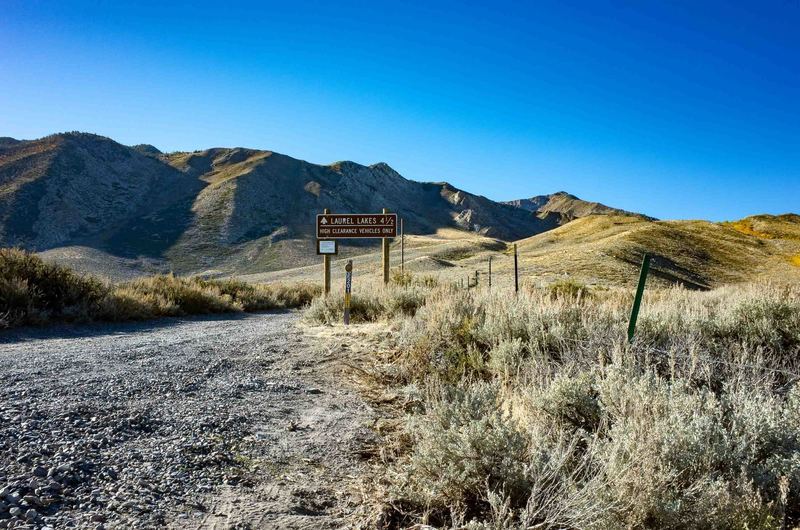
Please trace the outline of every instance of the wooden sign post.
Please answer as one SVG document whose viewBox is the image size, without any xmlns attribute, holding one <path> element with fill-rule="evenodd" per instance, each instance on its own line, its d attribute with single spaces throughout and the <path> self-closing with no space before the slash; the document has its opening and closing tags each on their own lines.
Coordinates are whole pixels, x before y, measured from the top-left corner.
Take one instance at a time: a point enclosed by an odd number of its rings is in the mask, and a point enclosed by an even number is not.
<svg viewBox="0 0 800 530">
<path fill-rule="evenodd" d="M 517 245 L 518 244 L 514 243 L 514 280 L 515 294 L 517 294 L 519 290 L 519 285 L 518 262 Z"/>
<path fill-rule="evenodd" d="M 323 265 L 324 269 L 323 276 L 323 281 L 324 295 L 327 296 L 330 292 L 330 278 L 331 280 L 330 266 L 331 260 L 329 255 L 323 255 Z M 329 209 L 325 207 L 324 212 L 325 216 L 330 213 Z"/>
<path fill-rule="evenodd" d="M 492 256 L 489 256 L 488 261 L 488 285 L 489 289 L 491 289 L 492 283 Z"/>
<path fill-rule="evenodd" d="M 349 325 L 350 321 L 351 288 L 352 282 L 352 260 L 348 260 L 348 261 L 345 267 L 346 274 L 345 279 L 344 309 L 344 325 Z"/>
<path fill-rule="evenodd" d="M 382 240 L 382 255 L 383 277 L 383 282 L 385 286 L 389 283 L 390 273 L 390 253 L 389 238 L 385 237 Z M 389 213 L 387 209 L 383 207 L 382 212 L 384 215 Z"/>
<path fill-rule="evenodd" d="M 401 274 L 404 274 L 404 223 L 402 217 L 400 220 L 400 227 L 401 249 Z"/>
<path fill-rule="evenodd" d="M 397 237 L 397 214 L 390 214 L 385 207 L 382 214 L 331 214 L 327 208 L 322 215 L 317 215 L 316 231 L 318 240 L 332 240 L 354 238 L 382 238 L 382 245 L 383 277 L 384 284 L 388 284 L 390 267 L 389 252 L 389 243 L 391 238 Z M 326 295 L 330 292 L 330 259 L 327 255 L 323 257 L 324 273 L 324 291 Z"/>
</svg>

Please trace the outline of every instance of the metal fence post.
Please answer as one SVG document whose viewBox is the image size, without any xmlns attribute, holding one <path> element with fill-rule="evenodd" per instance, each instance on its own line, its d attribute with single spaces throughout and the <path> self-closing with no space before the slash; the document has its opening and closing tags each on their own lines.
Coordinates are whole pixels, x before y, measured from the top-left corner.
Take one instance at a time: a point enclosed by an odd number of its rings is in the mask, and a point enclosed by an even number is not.
<svg viewBox="0 0 800 530">
<path fill-rule="evenodd" d="M 638 284 L 630 317 L 627 335 L 628 342 L 632 343 L 634 336 L 636 324 L 647 277 L 650 264 L 650 254 L 645 253 L 642 263 Z"/>
</svg>

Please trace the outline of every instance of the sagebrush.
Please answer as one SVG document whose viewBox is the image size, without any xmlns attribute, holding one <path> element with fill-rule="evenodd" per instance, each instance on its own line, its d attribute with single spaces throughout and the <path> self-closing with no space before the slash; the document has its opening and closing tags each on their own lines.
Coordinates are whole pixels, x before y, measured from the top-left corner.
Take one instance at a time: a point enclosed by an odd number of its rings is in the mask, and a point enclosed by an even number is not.
<svg viewBox="0 0 800 530">
<path fill-rule="evenodd" d="M 383 359 L 385 371 L 413 404 L 405 428 L 395 435 L 406 441 L 389 461 L 389 471 L 378 490 L 398 526 L 426 523 L 449 528 L 697 528 L 794 528 L 800 520 L 800 288 L 763 284 L 699 292 L 678 288 L 647 292 L 633 345 L 624 339 L 633 292 L 611 289 L 588 293 L 580 285 L 535 289 L 513 296 L 477 290 L 434 289 L 415 313 L 397 326 L 395 350 Z M 375 306 L 387 303 L 376 293 Z"/>
</svg>

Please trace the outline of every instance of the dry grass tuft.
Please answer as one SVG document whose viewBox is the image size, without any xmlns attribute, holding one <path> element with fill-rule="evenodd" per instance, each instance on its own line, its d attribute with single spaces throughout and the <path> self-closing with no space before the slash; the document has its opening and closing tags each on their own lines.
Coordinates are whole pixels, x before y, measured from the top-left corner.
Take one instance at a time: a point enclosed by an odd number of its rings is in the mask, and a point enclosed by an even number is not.
<svg viewBox="0 0 800 530">
<path fill-rule="evenodd" d="M 93 312 L 108 294 L 108 286 L 99 280 L 79 275 L 67 268 L 45 263 L 35 255 L 16 249 L 0 249 L 0 324 L 5 327 L 23 324 L 39 324 L 49 320 L 55 316 L 66 319 L 81 319 Z"/>
<path fill-rule="evenodd" d="M 564 298 L 576 300 L 587 299 L 591 294 L 589 287 L 582 283 L 571 279 L 554 282 L 548 287 L 551 297 L 556 298 Z"/>
<path fill-rule="evenodd" d="M 95 320 L 118 321 L 196 314 L 255 311 L 306 306 L 320 289 L 309 284 L 285 285 L 260 285 L 231 280 L 206 280 L 198 278 L 183 278 L 172 275 L 159 275 L 114 285 L 86 276 L 79 275 L 65 267 L 46 263 L 35 255 L 16 249 L 0 249 L 0 328 L 31 324 L 41 324 L 53 321 L 84 321 Z"/>
</svg>

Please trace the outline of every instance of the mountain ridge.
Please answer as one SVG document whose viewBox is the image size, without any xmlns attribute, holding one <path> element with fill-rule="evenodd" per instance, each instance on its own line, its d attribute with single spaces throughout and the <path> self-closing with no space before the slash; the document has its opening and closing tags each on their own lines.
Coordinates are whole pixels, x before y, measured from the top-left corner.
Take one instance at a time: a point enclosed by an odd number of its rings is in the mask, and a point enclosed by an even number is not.
<svg viewBox="0 0 800 530">
<path fill-rule="evenodd" d="M 800 216 L 789 214 L 782 216 L 756 215 L 734 222 L 664 221 L 577 198 L 565 191 L 502 203 L 463 190 L 447 182 L 420 182 L 407 179 L 385 162 L 363 165 L 349 160 L 317 165 L 272 151 L 238 147 L 166 153 L 149 144 L 125 146 L 100 135 L 74 132 L 51 135 L 37 140 L 0 139 L 0 246 L 19 246 L 87 272 L 108 271 L 108 276 L 119 279 L 160 271 L 218 276 L 271 274 L 319 265 L 314 248 L 315 216 L 326 208 L 333 212 L 378 212 L 385 207 L 403 217 L 414 271 L 452 273 L 460 268 L 476 269 L 493 253 L 499 260 L 510 240 L 518 242 L 522 270 L 557 276 L 571 272 L 590 281 L 622 282 L 645 250 L 657 256 L 665 278 L 702 289 L 722 281 L 738 281 L 762 271 L 796 272 L 800 271 Z M 371 255 L 377 240 L 344 240 L 340 242 L 340 258 Z"/>
<path fill-rule="evenodd" d="M 529 211 L 540 213 L 557 212 L 569 220 L 592 215 L 625 215 L 636 216 L 655 221 L 655 218 L 641 214 L 607 206 L 598 202 L 585 201 L 565 191 L 559 191 L 548 195 L 539 195 L 528 198 L 503 202 Z"/>
<path fill-rule="evenodd" d="M 418 182 L 405 178 L 383 161 L 367 166 L 347 160 L 326 165 L 314 164 L 268 150 L 220 147 L 190 152 L 163 153 L 149 143 L 126 147 L 107 137 L 89 133 L 73 132 L 51 135 L 37 140 L 5 141 L 0 147 L 0 244 L 40 251 L 69 246 L 85 246 L 126 258 L 164 258 L 175 264 L 178 271 L 186 272 L 215 267 L 241 253 L 258 256 L 263 267 L 281 267 L 301 261 L 312 261 L 314 216 L 322 210 L 378 212 L 385 207 L 403 216 L 408 233 L 433 234 L 443 228 L 453 228 L 508 242 L 552 229 L 565 221 L 560 214 L 536 213 L 490 200 L 445 183 Z M 371 242 L 349 241 L 345 246 L 368 247 Z M 279 248 L 284 247 L 305 245 L 306 250 Z"/>
</svg>

